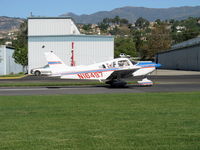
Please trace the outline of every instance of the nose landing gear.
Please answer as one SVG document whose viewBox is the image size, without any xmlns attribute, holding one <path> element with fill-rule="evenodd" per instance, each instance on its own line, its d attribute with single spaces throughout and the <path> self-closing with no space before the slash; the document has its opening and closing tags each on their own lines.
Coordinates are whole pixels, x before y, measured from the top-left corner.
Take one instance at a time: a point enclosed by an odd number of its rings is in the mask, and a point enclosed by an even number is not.
<svg viewBox="0 0 200 150">
<path fill-rule="evenodd" d="M 142 79 L 144 80 L 138 81 L 139 86 L 140 85 L 145 86 L 152 86 L 153 84 L 154 83 L 150 80 L 146 78 Z"/>
</svg>

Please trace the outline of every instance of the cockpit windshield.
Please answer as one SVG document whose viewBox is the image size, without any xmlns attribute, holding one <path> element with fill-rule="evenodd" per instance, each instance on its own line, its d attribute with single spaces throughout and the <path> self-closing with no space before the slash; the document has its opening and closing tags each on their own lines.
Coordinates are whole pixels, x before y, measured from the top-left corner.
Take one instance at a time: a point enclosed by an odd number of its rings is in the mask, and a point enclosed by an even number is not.
<svg viewBox="0 0 200 150">
<path fill-rule="evenodd" d="M 125 60 L 121 60 L 119 61 L 118 62 L 118 66 L 121 67 L 125 67 L 130 66 L 130 65 L 129 61 Z"/>
<path fill-rule="evenodd" d="M 116 60 L 112 61 L 108 62 L 110 61 L 104 63 L 99 66 L 99 68 L 119 68 L 117 67 L 122 68 L 126 68 L 131 66 L 137 64 L 136 62 L 128 60 L 129 59 L 119 59 L 121 60 Z"/>
<path fill-rule="evenodd" d="M 134 61 L 133 61 L 130 62 L 134 65 L 138 63 Z"/>
</svg>

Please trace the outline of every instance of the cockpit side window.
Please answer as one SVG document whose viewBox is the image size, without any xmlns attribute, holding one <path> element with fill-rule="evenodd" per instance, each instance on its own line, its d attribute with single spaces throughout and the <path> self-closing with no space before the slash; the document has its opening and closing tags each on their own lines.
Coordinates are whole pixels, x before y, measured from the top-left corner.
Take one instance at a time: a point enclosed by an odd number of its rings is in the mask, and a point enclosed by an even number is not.
<svg viewBox="0 0 200 150">
<path fill-rule="evenodd" d="M 126 60 L 120 60 L 122 61 L 118 61 L 118 66 L 121 67 L 125 67 L 130 66 L 129 62 Z"/>
<path fill-rule="evenodd" d="M 116 66 L 116 64 L 115 60 L 112 64 L 112 65 L 115 69 Z"/>
</svg>

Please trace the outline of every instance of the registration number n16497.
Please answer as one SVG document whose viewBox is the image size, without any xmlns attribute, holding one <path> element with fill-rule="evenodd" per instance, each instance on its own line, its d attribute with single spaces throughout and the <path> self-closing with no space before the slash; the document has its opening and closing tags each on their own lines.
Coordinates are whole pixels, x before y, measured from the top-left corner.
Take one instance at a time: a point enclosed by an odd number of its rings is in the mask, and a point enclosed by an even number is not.
<svg viewBox="0 0 200 150">
<path fill-rule="evenodd" d="M 91 73 L 84 73 L 78 74 L 76 75 L 80 78 L 78 79 L 86 79 L 95 78 L 99 78 L 103 77 L 103 73 L 101 72 L 95 72 Z"/>
</svg>

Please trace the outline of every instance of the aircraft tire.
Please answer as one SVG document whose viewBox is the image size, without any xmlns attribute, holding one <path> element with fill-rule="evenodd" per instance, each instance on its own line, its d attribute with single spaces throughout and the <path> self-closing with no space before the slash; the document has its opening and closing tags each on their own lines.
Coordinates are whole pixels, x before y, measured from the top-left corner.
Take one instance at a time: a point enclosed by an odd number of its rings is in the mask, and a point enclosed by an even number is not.
<svg viewBox="0 0 200 150">
<path fill-rule="evenodd" d="M 36 70 L 34 74 L 36 75 L 34 76 L 40 76 L 41 74 L 41 72 L 37 70 L 37 72 Z"/>
<path fill-rule="evenodd" d="M 125 87 L 127 83 L 124 81 L 120 80 L 116 80 L 110 83 L 111 87 L 118 88 Z"/>
</svg>

